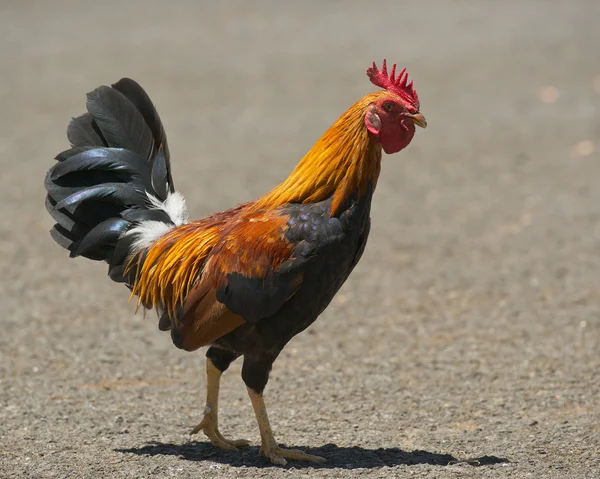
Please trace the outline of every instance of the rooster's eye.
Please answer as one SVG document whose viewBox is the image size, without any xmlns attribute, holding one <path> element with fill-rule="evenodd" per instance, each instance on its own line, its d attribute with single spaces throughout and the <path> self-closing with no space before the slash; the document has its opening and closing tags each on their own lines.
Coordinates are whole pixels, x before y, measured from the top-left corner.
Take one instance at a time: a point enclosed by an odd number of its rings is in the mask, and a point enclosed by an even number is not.
<svg viewBox="0 0 600 479">
<path fill-rule="evenodd" d="M 383 109 L 384 107 L 385 111 L 390 112 L 394 109 L 394 104 L 390 102 L 387 102 L 383 104 Z"/>
</svg>

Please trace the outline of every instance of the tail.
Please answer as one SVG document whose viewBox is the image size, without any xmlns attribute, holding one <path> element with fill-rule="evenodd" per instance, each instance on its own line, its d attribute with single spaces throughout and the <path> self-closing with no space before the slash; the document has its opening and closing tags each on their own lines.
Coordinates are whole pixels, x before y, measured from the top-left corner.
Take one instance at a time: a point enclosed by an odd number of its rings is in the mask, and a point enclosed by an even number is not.
<svg viewBox="0 0 600 479">
<path fill-rule="evenodd" d="M 54 240 L 69 251 L 71 257 L 81 256 L 94 260 L 103 260 L 109 264 L 109 275 L 112 280 L 133 286 L 137 268 L 128 269 L 129 260 L 138 253 L 142 259 L 146 248 L 172 228 L 187 222 L 187 212 L 184 198 L 174 190 L 170 167 L 169 154 L 165 132 L 158 114 L 146 92 L 133 80 L 125 78 L 110 87 L 101 86 L 87 95 L 87 113 L 73 119 L 68 126 L 67 135 L 72 147 L 56 156 L 57 163 L 49 170 L 45 182 L 47 192 L 46 207 L 56 222 L 50 233 Z"/>
</svg>

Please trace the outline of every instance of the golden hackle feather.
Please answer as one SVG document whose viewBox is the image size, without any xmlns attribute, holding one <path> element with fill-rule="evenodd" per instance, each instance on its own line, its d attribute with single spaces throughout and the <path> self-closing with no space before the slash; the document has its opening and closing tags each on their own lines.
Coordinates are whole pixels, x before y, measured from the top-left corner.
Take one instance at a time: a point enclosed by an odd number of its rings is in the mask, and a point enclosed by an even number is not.
<svg viewBox="0 0 600 479">
<path fill-rule="evenodd" d="M 372 141 L 364 124 L 364 117 L 367 107 L 387 92 L 376 92 L 365 96 L 346 111 L 325 133 L 302 159 L 286 180 L 250 206 L 255 210 L 276 208 L 289 203 L 312 203 L 322 201 L 333 196 L 331 215 L 337 214 L 348 197 L 357 190 L 359 195 L 363 194 L 369 181 L 377 181 L 381 148 L 379 144 Z"/>
</svg>

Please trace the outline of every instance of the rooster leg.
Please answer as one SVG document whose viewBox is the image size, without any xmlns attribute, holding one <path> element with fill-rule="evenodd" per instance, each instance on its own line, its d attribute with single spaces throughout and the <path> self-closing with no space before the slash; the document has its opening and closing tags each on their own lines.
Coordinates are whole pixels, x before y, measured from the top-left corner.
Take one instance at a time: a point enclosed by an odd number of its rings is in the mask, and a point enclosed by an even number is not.
<svg viewBox="0 0 600 479">
<path fill-rule="evenodd" d="M 237 451 L 238 447 L 248 446 L 249 441 L 244 439 L 238 440 L 230 440 L 225 438 L 218 430 L 218 403 L 219 387 L 222 371 L 216 367 L 211 358 L 207 357 L 206 365 L 207 373 L 207 392 L 206 405 L 204 411 L 204 417 L 201 423 L 194 427 L 190 434 L 195 434 L 201 431 L 208 437 L 213 445 L 222 449 L 230 451 Z"/>
<path fill-rule="evenodd" d="M 321 463 L 327 462 L 325 458 L 315 455 L 311 455 L 296 449 L 284 449 L 280 447 L 275 440 L 269 421 L 266 408 L 262 394 L 255 392 L 252 388 L 248 387 L 248 391 L 257 420 L 262 440 L 259 454 L 266 456 L 274 465 L 285 466 L 287 463 L 287 459 L 298 460 Z"/>
</svg>

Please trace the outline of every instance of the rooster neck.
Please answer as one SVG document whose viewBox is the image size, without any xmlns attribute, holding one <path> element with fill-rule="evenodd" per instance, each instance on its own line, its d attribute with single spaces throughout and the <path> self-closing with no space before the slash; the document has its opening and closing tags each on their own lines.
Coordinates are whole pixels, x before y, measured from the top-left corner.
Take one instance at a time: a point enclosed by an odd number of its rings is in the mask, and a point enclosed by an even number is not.
<svg viewBox="0 0 600 479">
<path fill-rule="evenodd" d="M 381 145 L 370 135 L 364 124 L 364 115 L 369 104 L 373 102 L 375 93 L 364 97 L 344 113 L 325 133 L 299 163 L 287 179 L 262 198 L 255 202 L 252 209 L 273 209 L 291 203 L 315 203 L 332 197 L 330 216 L 336 216 L 340 214 L 344 206 L 351 197 L 358 199 L 365 193 L 370 183 L 374 189 L 379 175 L 381 163 Z"/>
</svg>

